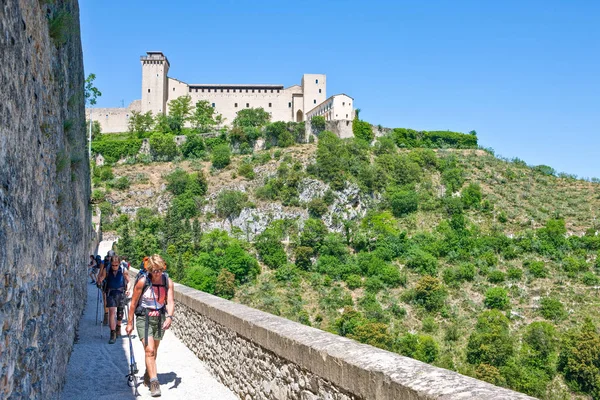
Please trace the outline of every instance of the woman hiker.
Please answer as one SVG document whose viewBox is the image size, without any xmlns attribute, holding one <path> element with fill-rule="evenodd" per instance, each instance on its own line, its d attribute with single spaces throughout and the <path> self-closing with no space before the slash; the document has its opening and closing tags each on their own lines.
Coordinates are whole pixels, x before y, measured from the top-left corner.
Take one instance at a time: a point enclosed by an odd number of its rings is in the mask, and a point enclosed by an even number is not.
<svg viewBox="0 0 600 400">
<path fill-rule="evenodd" d="M 109 271 L 105 270 L 105 274 L 101 274 L 100 278 L 106 279 L 106 303 L 109 313 L 108 319 L 111 332 L 109 344 L 114 344 L 118 334 L 120 337 L 121 321 L 123 317 L 124 298 L 129 296 L 129 277 L 127 271 L 120 267 L 120 258 L 114 255 L 110 260 L 111 262 Z"/>
<path fill-rule="evenodd" d="M 141 340 L 145 350 L 145 358 L 146 370 L 144 376 L 144 384 L 150 388 L 152 398 L 161 395 L 159 382 L 157 376 L 156 358 L 159 345 L 164 333 L 171 325 L 175 306 L 173 293 L 174 285 L 165 272 L 166 264 L 159 254 L 154 254 L 145 261 L 145 273 L 141 273 L 135 284 L 127 321 L 126 332 L 129 336 L 133 330 L 134 313 L 137 317 L 136 324 L 138 336 Z"/>
</svg>

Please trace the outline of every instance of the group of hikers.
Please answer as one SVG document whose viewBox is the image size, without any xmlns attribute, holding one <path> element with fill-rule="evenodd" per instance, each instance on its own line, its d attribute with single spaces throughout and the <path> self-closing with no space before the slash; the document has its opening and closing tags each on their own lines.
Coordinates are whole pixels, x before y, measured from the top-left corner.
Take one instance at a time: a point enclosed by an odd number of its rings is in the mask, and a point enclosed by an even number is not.
<svg viewBox="0 0 600 400">
<path fill-rule="evenodd" d="M 127 336 L 132 334 L 135 315 L 137 332 L 145 350 L 145 359 L 146 369 L 143 379 L 144 386 L 149 387 L 152 397 L 157 397 L 161 395 L 159 382 L 157 377 L 156 358 L 158 348 L 166 330 L 170 328 L 173 318 L 174 308 L 173 283 L 166 273 L 166 264 L 160 255 L 156 254 L 144 258 L 140 270 L 135 279 L 130 280 L 129 273 L 130 264 L 126 258 L 120 257 L 111 250 L 103 260 L 98 256 L 91 255 L 89 264 L 91 284 L 96 284 L 104 304 L 104 316 L 101 324 L 110 326 L 110 335 L 109 344 L 114 344 L 121 335 L 121 325 L 125 312 L 127 324 L 125 330 Z"/>
</svg>

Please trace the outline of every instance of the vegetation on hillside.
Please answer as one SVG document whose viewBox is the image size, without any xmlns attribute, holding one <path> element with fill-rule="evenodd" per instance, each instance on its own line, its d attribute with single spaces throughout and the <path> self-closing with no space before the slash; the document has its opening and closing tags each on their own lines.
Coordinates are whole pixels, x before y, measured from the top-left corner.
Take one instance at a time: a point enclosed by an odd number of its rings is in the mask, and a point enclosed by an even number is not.
<svg viewBox="0 0 600 400">
<path fill-rule="evenodd" d="M 342 140 L 329 131 L 320 131 L 318 143 L 254 153 L 252 141 L 262 136 L 268 145 L 287 147 L 305 141 L 294 134 L 299 126 L 269 121 L 258 110 L 236 120 L 234 128 L 215 137 L 196 136 L 179 149 L 162 180 L 171 200 L 163 216 L 148 208 L 138 208 L 133 217 L 116 213 L 110 199 L 111 191 L 127 190 L 135 179 L 119 172 L 126 167 L 95 167 L 93 199 L 102 207 L 104 228 L 119 232 L 119 252 L 135 260 L 154 252 L 165 255 L 171 276 L 184 284 L 316 327 L 503 386 L 548 399 L 568 398 L 578 392 L 600 399 L 600 344 L 597 288 L 600 284 L 600 238 L 594 212 L 600 204 L 600 189 L 597 184 L 574 179 L 543 167 L 529 167 L 520 160 L 501 160 L 488 151 L 477 150 L 477 135 L 448 132 L 420 132 L 398 128 L 372 142 L 366 126 L 358 124 L 354 139 Z M 277 202 L 290 209 L 306 210 L 308 218 L 276 220 L 249 241 L 249 235 L 231 224 L 244 209 Z M 332 211 L 346 189 L 356 188 L 370 206 L 354 219 Z M 306 202 L 301 200 L 301 182 L 307 178 L 324 183 L 329 189 Z M 241 178 L 253 183 L 251 191 L 224 184 L 216 191 L 212 183 Z M 216 220 L 224 230 L 203 231 L 202 225 Z"/>
</svg>

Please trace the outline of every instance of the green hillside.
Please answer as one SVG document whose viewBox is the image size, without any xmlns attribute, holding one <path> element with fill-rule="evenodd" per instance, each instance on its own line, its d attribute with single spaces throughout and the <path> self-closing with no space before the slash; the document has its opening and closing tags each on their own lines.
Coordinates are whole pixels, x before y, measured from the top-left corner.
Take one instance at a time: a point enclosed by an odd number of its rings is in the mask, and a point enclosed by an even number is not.
<svg viewBox="0 0 600 400">
<path fill-rule="evenodd" d="M 185 284 L 299 322 L 545 399 L 600 397 L 600 315 L 598 293 L 600 286 L 600 226 L 595 217 L 600 205 L 600 185 L 556 173 L 547 166 L 531 167 L 519 160 L 505 161 L 477 147 L 477 137 L 449 132 L 418 132 L 399 128 L 369 144 L 371 130 L 354 131 L 358 138 L 342 140 L 328 131 L 320 132 L 318 143 L 300 144 L 302 126 L 274 123 L 256 130 L 241 129 L 211 137 L 189 134 L 186 143 L 178 148 L 169 135 L 152 135 L 150 154 L 136 157 L 142 140 L 123 135 L 112 141 L 107 134 L 94 143 L 94 149 L 112 163 L 123 157 L 124 163 L 94 168 L 94 200 L 102 211 L 103 231 L 120 236 L 118 251 L 137 263 L 144 255 L 157 252 L 165 256 L 171 277 Z M 271 150 L 252 152 L 252 144 L 260 136 Z"/>
</svg>

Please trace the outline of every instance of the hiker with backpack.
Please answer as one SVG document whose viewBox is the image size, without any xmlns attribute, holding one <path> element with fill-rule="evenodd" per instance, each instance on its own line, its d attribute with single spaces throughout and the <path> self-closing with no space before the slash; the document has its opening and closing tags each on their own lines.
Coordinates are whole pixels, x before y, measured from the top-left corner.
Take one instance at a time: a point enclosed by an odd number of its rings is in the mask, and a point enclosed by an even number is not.
<svg viewBox="0 0 600 400">
<path fill-rule="evenodd" d="M 90 255 L 90 260 L 88 265 L 89 269 L 89 275 L 88 275 L 91 279 L 91 280 L 90 284 L 94 284 L 96 283 L 97 275 L 99 271 L 99 267 L 98 266 L 94 255 Z"/>
<path fill-rule="evenodd" d="M 157 350 L 166 330 L 171 326 L 174 310 L 173 283 L 166 273 L 166 264 L 160 255 L 156 254 L 152 256 L 144 259 L 144 269 L 139 273 L 134 286 L 132 299 L 129 309 L 126 331 L 129 336 L 133 330 L 134 313 L 137 318 L 136 325 L 138 336 L 141 340 L 145 350 L 145 357 L 146 369 L 143 383 L 150 388 L 152 398 L 161 395 L 156 365 Z"/>
<path fill-rule="evenodd" d="M 99 278 L 105 280 L 106 294 L 106 306 L 108 309 L 108 321 L 111 332 L 108 344 L 115 344 L 116 338 L 121 335 L 121 323 L 123 316 L 125 298 L 129 296 L 129 276 L 127 271 L 120 266 L 120 259 L 116 256 L 112 256 L 110 260 L 110 269 L 105 269 Z"/>
</svg>

